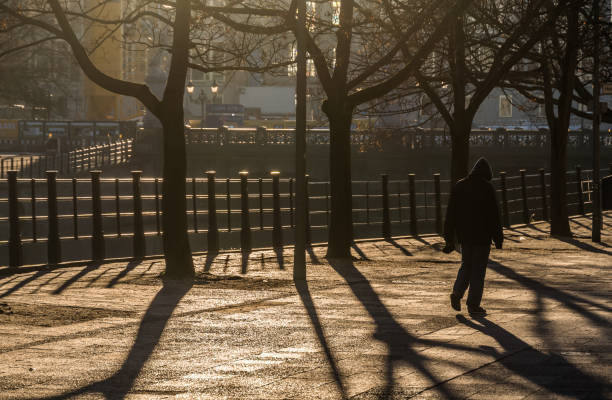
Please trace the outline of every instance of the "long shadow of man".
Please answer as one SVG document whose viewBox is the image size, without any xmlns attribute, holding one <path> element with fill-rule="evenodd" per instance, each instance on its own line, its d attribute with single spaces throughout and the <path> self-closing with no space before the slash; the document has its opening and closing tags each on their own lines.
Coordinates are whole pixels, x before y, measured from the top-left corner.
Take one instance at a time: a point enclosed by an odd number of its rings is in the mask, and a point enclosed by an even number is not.
<svg viewBox="0 0 612 400">
<path fill-rule="evenodd" d="M 610 387 L 594 377 L 583 372 L 561 355 L 557 354 L 546 354 L 535 349 L 513 334 L 484 317 L 475 319 L 478 323 L 457 314 L 457 321 L 495 339 L 506 352 L 512 352 L 511 356 L 488 346 L 480 346 L 509 370 L 525 378 L 552 393 L 559 395 L 583 398 L 588 394 L 588 398 L 599 399 L 607 398 L 605 393 Z"/>
<path fill-rule="evenodd" d="M 140 324 L 135 341 L 120 369 L 110 377 L 75 390 L 61 395 L 49 397 L 46 399 L 64 399 L 97 393 L 108 399 L 124 399 L 133 386 L 143 367 L 153 352 L 173 312 L 181 300 L 194 284 L 190 281 L 177 281 L 167 280 L 151 302 Z"/>
<path fill-rule="evenodd" d="M 413 346 L 423 344 L 476 353 L 481 353 L 481 350 L 465 346 L 417 338 L 406 331 L 402 325 L 397 322 L 389 310 L 385 306 L 364 275 L 353 265 L 352 261 L 329 259 L 330 263 L 334 270 L 345 279 L 353 293 L 365 308 L 376 324 L 375 338 L 385 343 L 388 347 L 388 352 L 385 361 L 385 387 L 376 389 L 378 398 L 387 399 L 413 395 L 418 393 L 399 393 L 396 389 L 393 374 L 396 362 L 405 362 L 413 366 L 432 383 L 445 398 L 457 398 L 445 385 L 438 385 L 439 379 L 426 367 L 427 357 L 419 353 Z M 453 360 L 448 360 L 449 364 L 453 364 Z"/>
</svg>

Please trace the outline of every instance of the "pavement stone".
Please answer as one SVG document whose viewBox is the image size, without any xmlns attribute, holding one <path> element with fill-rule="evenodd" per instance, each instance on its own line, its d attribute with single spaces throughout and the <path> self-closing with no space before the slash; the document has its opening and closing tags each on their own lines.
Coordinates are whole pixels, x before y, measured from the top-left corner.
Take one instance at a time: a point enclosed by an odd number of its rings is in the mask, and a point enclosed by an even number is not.
<svg viewBox="0 0 612 400">
<path fill-rule="evenodd" d="M 355 244 L 353 261 L 325 260 L 323 247 L 314 247 L 309 258 L 307 282 L 292 281 L 292 249 L 285 249 L 281 257 L 271 250 L 258 250 L 247 255 L 232 253 L 195 257 L 198 276 L 191 282 L 162 281 L 163 260 L 49 268 L 0 271 L 0 399 L 169 399 L 469 399 L 612 399 L 612 273 L 612 213 L 606 212 L 602 244 L 590 243 L 588 217 L 571 218 L 575 237 L 567 241 L 549 237 L 546 222 L 506 229 L 504 250 L 492 250 L 482 305 L 490 311 L 488 317 L 475 319 L 451 309 L 447 299 L 458 267 L 459 254 L 440 253 L 442 242 L 438 236 L 406 237 L 385 241 L 363 241 Z"/>
</svg>

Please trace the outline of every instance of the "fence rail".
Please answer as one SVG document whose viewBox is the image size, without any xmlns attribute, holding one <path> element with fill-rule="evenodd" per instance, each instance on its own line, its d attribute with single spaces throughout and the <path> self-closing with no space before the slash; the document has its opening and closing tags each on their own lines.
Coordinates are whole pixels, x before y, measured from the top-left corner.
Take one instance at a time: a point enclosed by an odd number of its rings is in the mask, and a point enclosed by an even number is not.
<svg viewBox="0 0 612 400">
<path fill-rule="evenodd" d="M 106 241 L 117 240 L 124 245 L 130 243 L 129 256 L 138 257 L 160 254 L 159 246 L 151 246 L 151 241 L 162 235 L 161 178 L 142 178 L 140 171 L 134 171 L 131 178 L 106 178 L 98 171 L 91 171 L 89 178 L 61 178 L 56 171 L 45 171 L 45 178 L 18 178 L 18 171 L 10 170 L 7 178 L 0 181 L 0 249 L 4 249 L 8 264 L 14 267 L 24 264 L 23 248 L 46 244 L 48 263 L 55 264 L 65 259 L 62 249 L 76 243 L 82 254 L 83 240 L 90 240 L 89 259 L 100 261 L 108 257 L 109 247 L 105 246 Z M 239 247 L 246 251 L 253 247 L 253 235 L 259 235 L 259 245 L 280 247 L 292 236 L 295 225 L 295 183 L 293 178 L 283 178 L 276 172 L 265 178 L 250 178 L 245 171 L 237 178 L 217 178 L 215 172 L 209 171 L 205 177 L 191 177 L 186 180 L 186 201 L 190 235 L 195 247 L 217 252 L 221 247 Z M 356 236 L 373 237 L 441 232 L 443 216 L 449 195 L 449 182 L 436 173 L 429 179 L 418 179 L 413 173 L 402 179 L 391 179 L 386 175 L 375 181 L 367 180 L 353 181 L 353 223 Z M 507 176 L 503 172 L 493 179 L 500 203 L 503 226 L 549 219 L 550 174 L 542 169 L 536 174 L 528 174 L 523 170 L 519 176 Z M 308 181 L 308 240 L 324 240 L 330 217 L 330 183 L 322 181 Z M 568 208 L 571 214 L 583 214 L 590 210 L 592 189 L 592 171 L 577 169 L 567 173 Z"/>
<path fill-rule="evenodd" d="M 18 177 L 41 178 L 45 177 L 45 172 L 49 170 L 57 170 L 60 176 L 70 176 L 82 172 L 100 168 L 105 166 L 123 164 L 128 162 L 132 159 L 133 151 L 133 143 L 132 139 L 126 139 L 124 140 L 75 149 L 66 153 L 49 153 L 42 155 L 23 155 L 4 157 L 0 159 L 0 178 L 6 178 L 8 170 L 16 170 Z"/>
<path fill-rule="evenodd" d="M 231 128 L 224 126 L 217 128 L 186 128 L 186 140 L 188 144 L 203 144 L 218 145 L 241 144 L 270 145 L 285 145 L 294 144 L 294 129 L 284 129 L 260 127 L 256 128 Z M 378 129 L 371 131 L 352 131 L 351 136 L 351 143 L 355 145 L 374 146 L 378 147 L 390 144 L 394 146 L 399 145 L 411 149 L 419 149 L 445 147 L 451 147 L 451 135 L 443 130 L 390 130 Z M 550 136 L 547 130 L 534 131 L 497 129 L 498 130 L 473 130 L 470 135 L 470 145 L 477 147 L 520 148 L 535 148 L 548 149 L 550 145 Z M 591 133 L 587 131 L 573 131 L 568 133 L 568 148 L 590 148 Z M 307 144 L 329 144 L 329 129 L 312 128 L 307 130 L 306 138 Z M 612 133 L 608 131 L 602 131 L 600 136 L 601 146 L 605 148 L 612 147 Z"/>
</svg>

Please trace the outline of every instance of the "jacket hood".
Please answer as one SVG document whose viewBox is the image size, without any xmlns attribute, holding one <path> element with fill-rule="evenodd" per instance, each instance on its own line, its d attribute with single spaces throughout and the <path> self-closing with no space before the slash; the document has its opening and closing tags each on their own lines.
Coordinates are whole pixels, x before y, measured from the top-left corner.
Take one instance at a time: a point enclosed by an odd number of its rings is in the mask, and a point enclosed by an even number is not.
<svg viewBox="0 0 612 400">
<path fill-rule="evenodd" d="M 493 175 L 491 167 L 488 161 L 484 157 L 480 157 L 474 165 L 469 175 L 470 176 L 479 177 L 489 181 L 491 180 Z"/>
</svg>

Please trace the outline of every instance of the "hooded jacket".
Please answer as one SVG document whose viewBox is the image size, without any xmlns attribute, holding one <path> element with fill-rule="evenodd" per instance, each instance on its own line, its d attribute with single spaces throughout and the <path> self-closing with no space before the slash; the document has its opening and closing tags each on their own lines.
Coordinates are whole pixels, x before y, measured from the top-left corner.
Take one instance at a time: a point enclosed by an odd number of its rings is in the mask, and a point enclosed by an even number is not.
<svg viewBox="0 0 612 400">
<path fill-rule="evenodd" d="M 492 239 L 497 247 L 501 247 L 503 240 L 503 233 L 500 221 L 498 203 L 494 188 L 491 182 L 492 176 L 492 170 L 486 158 L 480 158 L 475 164 L 468 176 L 458 181 L 452 189 L 446 212 L 444 231 L 445 240 L 447 244 L 454 243 L 455 237 L 460 244 L 477 244 L 490 245 Z"/>
</svg>

